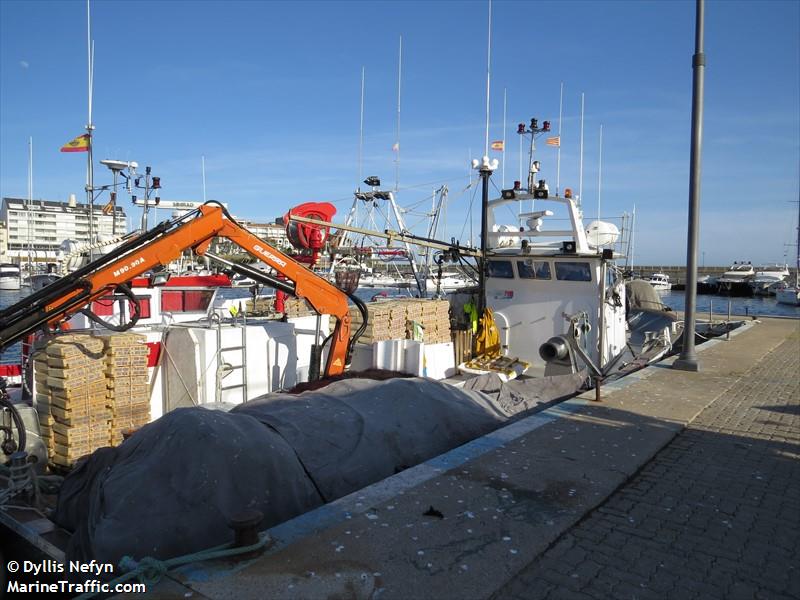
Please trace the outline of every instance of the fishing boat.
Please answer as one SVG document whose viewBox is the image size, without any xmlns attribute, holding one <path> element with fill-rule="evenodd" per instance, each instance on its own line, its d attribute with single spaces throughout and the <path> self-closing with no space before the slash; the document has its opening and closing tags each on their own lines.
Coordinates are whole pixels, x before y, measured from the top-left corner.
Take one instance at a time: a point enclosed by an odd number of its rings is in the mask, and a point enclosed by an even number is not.
<svg viewBox="0 0 800 600">
<path fill-rule="evenodd" d="M 353 402 L 356 391 L 370 400 L 363 415 L 384 414 L 368 407 L 392 401 L 390 413 L 406 436 L 423 425 L 402 426 L 443 400 L 449 403 L 442 414 L 474 405 L 506 416 L 472 427 L 467 413 L 452 423 L 456 430 L 426 452 L 438 453 L 469 440 L 465 435 L 491 431 L 513 415 L 482 383 L 484 375 L 517 378 L 529 395 L 514 411 L 534 407 L 550 398 L 573 394 L 591 379 L 614 379 L 668 353 L 678 331 L 674 317 L 662 311 L 651 311 L 652 320 L 637 329 L 639 356 L 631 356 L 626 321 L 626 290 L 613 250 L 590 245 L 577 207 L 570 195 L 543 197 L 540 191 L 515 188 L 490 201 L 483 294 L 462 289 L 445 300 L 415 300 L 423 317 L 428 302 L 447 305 L 442 334 L 450 335 L 448 312 L 463 322 L 465 304 L 486 302 L 485 318 L 498 333 L 491 352 L 457 363 L 452 341 L 399 338 L 352 344 L 352 365 L 402 370 L 385 383 L 342 382 L 311 404 L 311 396 L 281 405 L 318 424 L 355 409 L 324 411 L 325 403 Z M 94 332 L 106 348 L 102 360 L 113 362 L 118 374 L 110 384 L 115 395 L 134 361 L 146 361 L 147 415 L 153 423 L 135 432 L 117 448 L 123 454 L 152 434 L 163 440 L 178 439 L 162 432 L 189 417 L 206 433 L 248 411 L 257 410 L 269 395 L 318 378 L 321 360 L 329 366 L 335 349 L 325 347 L 326 340 L 335 340 L 338 324 L 330 334 L 330 319 L 319 313 L 318 292 L 306 290 L 318 309 L 302 313 L 284 306 L 282 315 L 256 316 L 257 300 L 249 309 L 243 301 L 220 297 L 231 281 L 226 277 L 185 279 L 154 268 L 145 276 L 130 278 L 129 289 L 94 294 L 88 308 L 115 330 L 138 318 L 128 333 Z M 169 243 L 169 225 L 160 224 L 158 231 L 128 242 L 92 264 L 40 291 L 28 304 L 49 308 L 72 289 L 88 289 L 94 273 L 106 274 L 140 266 L 139 259 L 156 260 L 157 243 Z M 46 378 L 36 371 L 68 364 L 74 350 L 46 351 L 47 364 L 36 358 L 34 342 L 30 365 L 33 405 L 23 401 L 15 405 L 28 434 L 26 451 L 37 456 L 41 469 L 51 452 L 44 431 L 62 431 L 64 426 L 42 416 L 48 398 L 61 398 L 64 393 L 47 389 L 59 380 L 48 370 Z M 554 214 L 548 210 L 525 213 L 517 245 L 497 244 L 506 233 L 495 227 L 494 217 L 504 205 L 534 200 L 564 210 L 571 225 L 569 229 L 543 229 L 543 221 Z M 68 539 L 63 512 L 54 517 L 55 523 L 32 506 L 28 512 L 2 515 L 3 523 L 53 556 L 64 558 L 64 543 L 43 544 L 30 516 Z M 251 247 L 273 267 L 306 284 L 313 281 L 324 287 L 322 278 L 312 279 L 256 238 Z M 41 342 L 80 344 L 92 318 L 81 312 L 70 318 L 71 329 Z M 3 313 L 2 339 L 28 328 L 31 316 L 22 305 Z M 391 462 L 367 471 L 328 497 L 335 497 L 394 472 Z M 176 455 L 162 457 L 156 447 L 144 454 L 166 474 L 176 466 Z M 213 436 L 202 440 L 240 440 L 243 460 L 252 460 L 243 447 L 260 443 L 256 436 Z M 189 215 L 173 225 L 177 233 L 196 235 Z M 235 272 L 262 279 L 270 276 L 236 263 L 229 265 Z M 96 452 L 76 479 L 95 476 Z M 170 513 L 193 519 L 199 504 Z M 315 436 L 334 435 L 347 423 L 321 429 Z M 475 250 L 454 246 L 447 253 L 476 256 Z M 406 311 L 406 306 L 391 300 L 379 308 Z M 195 218 L 199 221 L 218 214 L 205 206 Z M 187 439 L 179 443 L 182 452 L 194 452 L 194 442 Z M 271 279 L 271 284 L 288 291 L 291 281 Z M 207 538 L 202 536 L 185 547 L 206 547 Z M 424 427 L 436 427 L 436 414 L 424 417 Z M 280 452 L 274 464 L 289 464 L 290 455 Z M 224 469 L 213 477 L 237 476 L 237 469 Z M 162 501 L 177 506 L 182 500 L 169 493 Z M 234 459 L 221 450 L 205 447 L 223 460 Z M 241 472 L 254 486 L 262 475 Z M 292 505 L 281 514 L 293 515 L 303 508 Z M 416 438 L 412 442 L 429 444 L 438 437 Z M 174 539 L 157 554 L 173 552 Z M 404 375 L 428 376 L 402 383 Z M 104 504 L 109 514 L 116 514 L 116 505 Z M 370 456 L 385 456 L 382 449 L 373 449 Z M 146 537 L 165 532 L 152 527 Z M 353 307 L 350 315 L 370 312 Z M 78 540 L 66 552 L 78 552 Z M 213 260 L 225 260 L 208 252 Z"/>
<path fill-rule="evenodd" d="M 227 490 L 239 487 L 226 479 L 241 477 L 259 489 L 273 489 L 298 455 L 284 452 L 286 441 L 264 439 L 264 426 L 248 419 L 250 433 L 232 436 L 220 429 L 268 405 L 295 414 L 283 423 L 300 434 L 313 422 L 313 440 L 340 449 L 324 459 L 336 467 L 352 464 L 359 476 L 333 476 L 340 484 L 311 503 L 295 502 L 271 513 L 266 526 L 371 483 L 495 429 L 520 413 L 623 376 L 666 355 L 681 332 L 674 315 L 662 310 L 640 310 L 627 306 L 626 288 L 611 239 L 589 240 L 578 208 L 568 189 L 563 196 L 548 195 L 544 180 L 534 180 L 533 160 L 527 190 L 518 184 L 487 203 L 482 250 L 388 231 L 385 237 L 438 249 L 444 261 L 469 265 L 480 285 L 457 290 L 444 299 L 389 300 L 367 305 L 312 271 L 328 235 L 333 207 L 324 203 L 286 214 L 287 236 L 298 252 L 290 257 L 251 234 L 214 201 L 125 241 L 111 251 L 0 313 L 0 342 L 5 346 L 26 338 L 25 367 L 30 396 L 14 404 L 15 426 L 4 429 L 5 449 L 20 446 L 39 459 L 35 468 L 70 468 L 79 458 L 64 443 L 117 445 L 107 457 L 121 457 L 142 442 L 161 473 L 188 473 L 181 455 L 215 456 L 227 466 L 218 471 L 205 457 L 200 462 Z M 139 542 L 118 536 L 123 522 L 153 508 L 141 501 L 137 510 L 119 513 L 115 493 L 99 504 L 79 494 L 63 498 L 51 522 L 35 505 L 21 516 L 0 514 L 2 522 L 42 549 L 43 545 L 29 517 L 64 534 L 83 527 L 83 520 L 112 516 L 110 529 L 92 526 L 92 536 L 112 535 L 112 546 L 142 556 L 141 543 L 159 546 L 158 557 L 204 548 L 221 534 L 215 527 L 194 528 L 192 540 L 170 537 L 165 546 L 154 540 L 169 531 L 151 526 Z M 173 277 L 164 267 L 190 247 L 211 261 L 277 290 L 274 298 L 224 298 L 222 292 L 231 285 L 228 276 Z M 285 390 L 344 375 L 348 366 L 351 371 L 377 369 L 384 381 L 345 380 L 316 396 L 285 396 Z M 177 519 L 206 523 L 205 500 L 188 505 L 164 486 L 157 504 Z M 264 272 L 213 253 L 209 242 L 222 235 L 268 266 Z M 525 226 L 504 227 L 498 220 L 508 205 L 526 206 L 534 201 L 546 209 L 520 213 Z M 91 452 L 72 481 L 107 477 L 108 469 L 97 470 L 102 452 Z M 258 461 L 268 455 L 279 479 L 263 479 L 272 470 L 231 468 L 231 461 Z M 102 516 L 92 511 L 74 521 L 62 511 L 73 501 L 104 507 Z M 466 357 L 457 350 L 459 338 L 470 339 L 474 319 L 485 334 Z M 496 385 L 511 379 L 519 380 L 513 408 L 504 404 Z M 70 328 L 33 339 L 29 337 L 42 323 L 59 324 L 63 320 Z M 555 210 L 565 213 L 569 228 L 548 228 Z M 70 557 L 88 550 L 77 537 L 66 551 Z M 64 558 L 65 547 L 47 543 L 47 553 Z M 398 443 L 382 444 L 389 430 L 398 432 Z M 137 421 L 124 429 L 111 414 Z M 129 481 L 125 487 L 143 494 L 145 485 Z M 116 549 L 95 558 L 117 562 Z M 371 338 L 359 340 L 372 322 Z M 495 415 L 476 424 L 475 415 Z M 78 484 L 88 492 L 105 488 Z M 163 457 L 160 450 L 178 444 Z M 362 467 L 369 458 L 376 468 Z M 376 326 L 387 335 L 378 339 Z"/>
</svg>

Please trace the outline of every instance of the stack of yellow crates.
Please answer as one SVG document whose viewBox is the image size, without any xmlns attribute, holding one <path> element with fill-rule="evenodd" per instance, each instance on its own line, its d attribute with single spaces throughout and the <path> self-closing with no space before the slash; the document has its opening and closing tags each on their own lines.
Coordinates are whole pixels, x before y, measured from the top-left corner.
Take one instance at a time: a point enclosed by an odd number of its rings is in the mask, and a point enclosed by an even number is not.
<svg viewBox="0 0 800 600">
<path fill-rule="evenodd" d="M 451 336 L 450 318 L 449 314 L 450 308 L 450 303 L 446 300 L 421 300 L 416 302 L 421 308 L 421 322 L 424 328 L 424 341 L 427 343 L 443 343 L 452 341 Z"/>
<path fill-rule="evenodd" d="M 369 344 L 374 342 L 395 339 L 413 338 L 414 322 L 423 327 L 423 341 L 427 343 L 436 343 L 451 342 L 451 335 L 449 313 L 449 302 L 445 300 L 409 299 L 372 302 L 366 304 L 369 322 L 364 334 L 359 338 L 359 342 Z M 350 311 L 352 323 L 351 327 L 354 332 L 363 322 L 361 314 L 357 307 L 351 306 Z"/>
<path fill-rule="evenodd" d="M 36 379 L 37 389 L 37 405 L 42 432 L 47 441 L 52 464 L 61 467 L 71 467 L 78 458 L 108 444 L 110 437 L 110 426 L 111 414 L 107 407 L 105 369 L 102 340 L 86 335 L 65 335 L 52 340 L 47 344 L 43 355 L 37 359 Z"/>
<path fill-rule="evenodd" d="M 304 298 L 287 297 L 284 303 L 284 315 L 288 318 L 301 317 L 318 314 L 311 306 Z"/>
<path fill-rule="evenodd" d="M 135 430 L 150 422 L 150 401 L 147 364 L 148 348 L 142 335 L 130 333 L 108 335 L 102 338 L 105 344 L 105 355 L 108 392 L 108 405 L 112 413 L 111 436 L 110 443 L 116 446 L 123 441 L 123 432 Z"/>
<path fill-rule="evenodd" d="M 368 326 L 358 341 L 362 343 L 370 344 L 379 341 L 406 338 L 406 311 L 404 301 L 384 301 L 380 302 L 371 302 L 366 304 L 368 312 Z M 356 306 L 350 306 L 351 322 L 351 333 L 357 330 L 363 322 L 361 313 Z"/>
<path fill-rule="evenodd" d="M 36 398 L 37 404 L 37 415 L 39 423 L 41 436 L 47 447 L 49 457 L 54 455 L 54 443 L 52 427 L 54 420 L 50 410 L 50 402 L 51 398 L 47 385 L 48 367 L 46 351 L 41 351 L 34 357 L 34 369 L 37 394 Z"/>
</svg>

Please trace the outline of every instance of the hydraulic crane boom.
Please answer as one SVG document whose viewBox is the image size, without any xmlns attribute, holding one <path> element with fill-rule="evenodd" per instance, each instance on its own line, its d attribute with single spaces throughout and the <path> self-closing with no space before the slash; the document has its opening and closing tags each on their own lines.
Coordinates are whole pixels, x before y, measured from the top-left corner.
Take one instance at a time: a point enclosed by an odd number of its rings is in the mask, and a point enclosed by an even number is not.
<svg viewBox="0 0 800 600">
<path fill-rule="evenodd" d="M 337 319 L 324 373 L 328 376 L 342 373 L 348 360 L 351 321 L 346 294 L 329 282 L 257 237 L 236 222 L 224 207 L 216 203 L 207 203 L 187 215 L 159 225 L 95 261 L 0 312 L 0 349 L 4 349 L 40 327 L 54 327 L 83 309 L 93 301 L 117 290 L 134 298 L 125 284 L 131 280 L 178 258 L 184 250 L 191 249 L 199 255 L 205 255 L 214 237 L 225 237 L 286 278 L 280 281 L 265 275 L 261 278 L 283 287 L 298 297 L 305 298 L 318 313 L 332 315 Z"/>
</svg>

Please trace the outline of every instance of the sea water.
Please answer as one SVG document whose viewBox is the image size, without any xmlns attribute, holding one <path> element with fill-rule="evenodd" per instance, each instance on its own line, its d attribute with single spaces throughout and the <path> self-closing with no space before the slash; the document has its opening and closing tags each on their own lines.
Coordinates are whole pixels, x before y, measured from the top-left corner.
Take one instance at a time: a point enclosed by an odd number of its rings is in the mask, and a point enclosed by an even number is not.
<svg viewBox="0 0 800 600">
<path fill-rule="evenodd" d="M 700 318 L 706 318 L 709 312 L 713 312 L 716 318 L 723 318 L 727 316 L 729 302 L 731 309 L 731 315 L 739 317 L 744 316 L 756 317 L 761 316 L 774 316 L 800 318 L 800 307 L 777 303 L 775 296 L 762 297 L 758 296 L 752 297 L 734 297 L 715 295 L 697 294 L 696 299 L 696 311 Z M 670 291 L 668 292 L 659 292 L 662 302 L 676 311 L 683 312 L 685 307 L 685 291 Z"/>
</svg>

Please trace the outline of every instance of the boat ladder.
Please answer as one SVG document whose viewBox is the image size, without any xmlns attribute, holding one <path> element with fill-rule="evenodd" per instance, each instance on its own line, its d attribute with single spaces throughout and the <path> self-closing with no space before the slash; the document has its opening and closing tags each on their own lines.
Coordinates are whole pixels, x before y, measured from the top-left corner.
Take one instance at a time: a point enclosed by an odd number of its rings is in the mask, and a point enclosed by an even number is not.
<svg viewBox="0 0 800 600">
<path fill-rule="evenodd" d="M 222 402 L 222 394 L 226 391 L 236 389 L 242 389 L 241 403 L 247 402 L 248 398 L 247 373 L 247 325 L 246 314 L 243 314 L 242 324 L 233 323 L 233 327 L 241 330 L 241 345 L 223 347 L 222 322 L 217 323 L 217 364 L 215 402 Z M 222 380 L 236 370 L 241 370 L 241 382 L 225 386 Z"/>
</svg>

